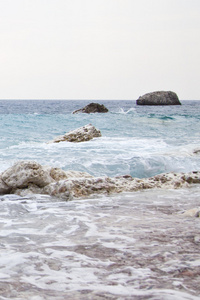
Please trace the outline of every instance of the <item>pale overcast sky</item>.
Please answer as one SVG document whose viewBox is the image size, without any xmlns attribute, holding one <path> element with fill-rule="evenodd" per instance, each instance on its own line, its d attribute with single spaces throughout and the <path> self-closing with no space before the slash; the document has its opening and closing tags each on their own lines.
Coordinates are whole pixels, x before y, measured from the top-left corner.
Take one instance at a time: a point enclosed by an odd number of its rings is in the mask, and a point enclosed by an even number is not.
<svg viewBox="0 0 200 300">
<path fill-rule="evenodd" d="M 200 99 L 200 0 L 0 0 L 0 99 L 97 99 L 136 99 L 145 93 L 157 90 L 171 90 L 177 93 L 180 99 Z"/>
</svg>

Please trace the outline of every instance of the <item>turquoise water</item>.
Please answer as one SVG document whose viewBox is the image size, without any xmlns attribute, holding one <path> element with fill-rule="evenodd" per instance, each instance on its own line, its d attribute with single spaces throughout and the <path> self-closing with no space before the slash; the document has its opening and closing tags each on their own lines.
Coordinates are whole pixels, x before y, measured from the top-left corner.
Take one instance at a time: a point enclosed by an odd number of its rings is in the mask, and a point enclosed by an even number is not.
<svg viewBox="0 0 200 300">
<path fill-rule="evenodd" d="M 186 172 L 200 169 L 200 155 L 193 152 L 200 148 L 200 101 L 182 101 L 182 106 L 136 106 L 135 101 L 97 101 L 108 107 L 110 113 L 102 114 L 72 114 L 73 111 L 86 105 L 92 101 L 53 101 L 34 100 L 25 101 L 14 100 L 10 101 L 0 101 L 0 171 L 5 170 L 18 160 L 34 160 L 42 164 L 49 165 L 67 170 L 85 171 L 95 176 L 112 176 L 128 174 L 142 178 L 165 172 Z M 85 125 L 90 123 L 101 130 L 102 137 L 85 143 L 74 144 L 70 143 L 48 144 L 47 142 L 69 131 Z"/>
</svg>

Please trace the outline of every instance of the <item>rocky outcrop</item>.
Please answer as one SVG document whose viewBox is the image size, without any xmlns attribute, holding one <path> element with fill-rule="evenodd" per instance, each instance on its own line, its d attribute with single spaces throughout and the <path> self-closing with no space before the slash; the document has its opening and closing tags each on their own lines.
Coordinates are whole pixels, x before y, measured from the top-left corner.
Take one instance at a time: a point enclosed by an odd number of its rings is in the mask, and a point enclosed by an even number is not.
<svg viewBox="0 0 200 300">
<path fill-rule="evenodd" d="M 92 124 L 89 124 L 84 126 L 69 132 L 63 135 L 56 138 L 52 141 L 52 143 L 67 142 L 73 142 L 75 143 L 88 141 L 92 139 L 97 137 L 101 137 L 101 133 L 100 130 L 96 129 Z"/>
<path fill-rule="evenodd" d="M 105 177 L 94 177 L 87 173 L 75 171 L 68 171 L 66 172 L 58 168 L 54 168 L 47 166 L 42 166 L 36 162 L 32 161 L 22 161 L 15 164 L 0 175 L 0 194 L 16 194 L 21 196 L 25 196 L 29 194 L 45 194 L 68 200 L 75 198 L 79 198 L 88 197 L 93 194 L 107 194 L 125 192 L 132 192 L 145 189 L 158 188 L 174 188 L 187 187 L 191 184 L 200 184 L 200 172 L 180 173 L 170 173 L 162 174 L 149 178 L 141 179 L 133 178 L 129 175 L 119 176 L 113 178 Z"/>
<path fill-rule="evenodd" d="M 157 92 L 148 93 L 140 97 L 139 98 L 136 102 L 137 105 L 181 105 L 181 104 L 178 98 L 177 94 L 171 91 L 155 91 Z"/>
<path fill-rule="evenodd" d="M 41 188 L 53 182 L 53 178 L 50 176 L 49 171 L 50 170 L 46 169 L 36 162 L 32 161 L 23 161 L 17 163 L 12 167 L 8 169 L 4 172 L 1 175 L 1 179 L 4 183 L 7 186 L 11 189 L 20 188 L 25 188 L 31 183 Z"/>
<path fill-rule="evenodd" d="M 190 209 L 184 212 L 182 215 L 186 217 L 199 217 L 200 219 L 200 207 L 195 208 L 191 209 Z"/>
<path fill-rule="evenodd" d="M 77 110 L 73 112 L 73 114 L 80 113 L 107 113 L 108 111 L 108 109 L 102 104 L 103 105 L 96 103 L 91 103 L 87 105 L 84 108 L 80 109 Z"/>
</svg>

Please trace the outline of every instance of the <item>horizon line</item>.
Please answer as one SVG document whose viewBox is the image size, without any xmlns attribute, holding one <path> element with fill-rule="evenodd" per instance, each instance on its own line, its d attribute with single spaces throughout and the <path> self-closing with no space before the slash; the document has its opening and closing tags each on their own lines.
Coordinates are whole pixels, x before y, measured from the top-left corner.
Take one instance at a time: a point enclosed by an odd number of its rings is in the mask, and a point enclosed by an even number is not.
<svg viewBox="0 0 200 300">
<path fill-rule="evenodd" d="M 137 101 L 138 97 L 137 99 L 94 99 L 66 99 L 60 98 L 62 99 L 56 98 L 53 99 L 49 98 L 22 98 L 24 99 L 18 98 L 6 99 L 2 98 L 0 101 L 31 101 L 35 100 L 36 101 Z M 200 99 L 178 99 L 181 101 L 200 101 Z"/>
</svg>

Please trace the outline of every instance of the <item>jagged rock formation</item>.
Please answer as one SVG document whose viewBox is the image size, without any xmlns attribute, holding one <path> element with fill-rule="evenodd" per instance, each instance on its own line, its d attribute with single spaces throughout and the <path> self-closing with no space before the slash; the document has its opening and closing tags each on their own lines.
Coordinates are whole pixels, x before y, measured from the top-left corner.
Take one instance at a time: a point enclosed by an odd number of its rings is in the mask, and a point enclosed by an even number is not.
<svg viewBox="0 0 200 300">
<path fill-rule="evenodd" d="M 63 135 L 56 138 L 52 141 L 53 143 L 66 142 L 72 142 L 76 143 L 79 142 L 83 142 L 88 141 L 96 137 L 101 137 L 101 133 L 100 130 L 96 129 L 92 124 L 89 124 L 84 126 L 69 132 Z"/>
<path fill-rule="evenodd" d="M 108 110 L 103 104 L 101 105 L 97 103 L 91 103 L 87 105 L 84 108 L 80 109 L 77 110 L 73 112 L 73 114 L 80 113 L 107 113 L 108 111 Z"/>
<path fill-rule="evenodd" d="M 143 179 L 133 178 L 129 175 L 119 176 L 113 178 L 105 177 L 94 177 L 87 173 L 75 171 L 68 171 L 66 172 L 60 169 L 47 166 L 42 166 L 36 162 L 32 161 L 22 161 L 15 164 L 0 175 L 0 194 L 16 194 L 21 196 L 25 196 L 29 194 L 45 194 L 68 200 L 75 198 L 80 198 L 87 197 L 93 194 L 107 194 L 125 192 L 131 192 L 144 189 L 159 188 L 172 188 L 187 187 L 191 184 L 200 184 L 200 172 L 180 173 L 169 173 L 157 175 L 153 177 Z"/>
<path fill-rule="evenodd" d="M 139 98 L 136 102 L 137 105 L 181 105 L 181 104 L 176 93 L 175 93 L 171 91 L 155 91 L 157 92 L 148 93 L 140 97 Z"/>
</svg>

